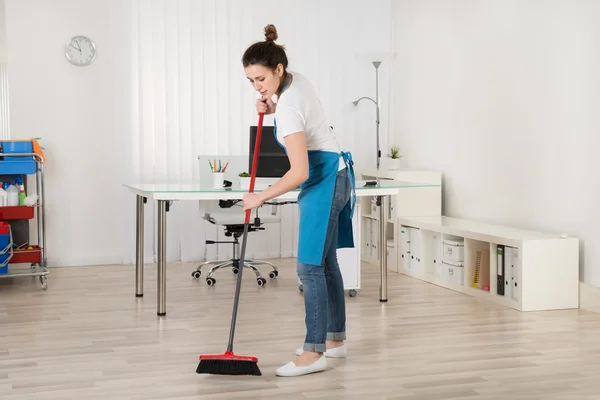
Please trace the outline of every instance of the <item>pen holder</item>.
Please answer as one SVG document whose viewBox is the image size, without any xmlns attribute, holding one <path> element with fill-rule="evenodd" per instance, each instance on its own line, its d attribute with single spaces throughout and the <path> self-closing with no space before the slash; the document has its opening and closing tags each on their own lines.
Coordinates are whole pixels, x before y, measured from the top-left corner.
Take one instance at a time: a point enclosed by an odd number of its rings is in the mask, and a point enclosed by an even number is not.
<svg viewBox="0 0 600 400">
<path fill-rule="evenodd" d="M 212 173 L 213 181 L 213 188 L 216 189 L 220 189 L 224 187 L 224 177 L 225 173 L 223 172 L 214 172 Z"/>
</svg>

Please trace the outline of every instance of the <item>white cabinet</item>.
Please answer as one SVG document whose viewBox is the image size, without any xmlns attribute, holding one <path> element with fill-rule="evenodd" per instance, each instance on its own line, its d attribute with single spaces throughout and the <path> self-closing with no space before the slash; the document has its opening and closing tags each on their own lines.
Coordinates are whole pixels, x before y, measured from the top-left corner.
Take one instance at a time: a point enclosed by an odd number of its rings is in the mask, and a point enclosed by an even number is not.
<svg viewBox="0 0 600 400">
<path fill-rule="evenodd" d="M 399 232 L 410 232 L 409 250 L 412 262 L 400 262 L 399 272 L 450 289 L 522 311 L 535 311 L 579 308 L 579 239 L 572 237 L 487 224 L 469 220 L 441 216 L 437 217 L 398 217 Z M 420 246 L 413 246 L 413 234 L 419 232 Z M 412 257 L 422 260 L 419 268 L 415 270 Z"/>
<path fill-rule="evenodd" d="M 360 205 L 357 203 L 353 219 L 353 235 L 355 244 L 354 248 L 337 249 L 338 262 L 344 283 L 344 290 L 356 290 L 360 288 L 360 282 L 361 246 L 358 245 L 359 241 L 360 227 L 361 218 L 360 217 Z"/>
<path fill-rule="evenodd" d="M 363 207 L 362 221 L 362 260 L 369 263 L 379 265 L 379 245 L 391 240 L 395 254 L 394 258 L 388 257 L 388 271 L 397 272 L 403 268 L 411 268 L 416 271 L 422 270 L 422 261 L 418 258 L 410 258 L 410 243 L 400 237 L 404 234 L 397 223 L 398 216 L 440 216 L 442 201 L 442 173 L 433 171 L 404 170 L 394 171 L 380 170 L 382 171 L 363 171 L 356 174 L 358 180 L 364 181 L 381 179 L 423 184 L 400 189 L 400 194 L 391 197 L 385 223 L 387 223 L 387 238 L 379 238 L 379 209 L 373 197 L 361 197 L 360 201 Z M 417 237 L 416 241 L 412 243 L 413 249 L 421 244 Z M 403 267 L 407 262 L 408 266 Z"/>
</svg>

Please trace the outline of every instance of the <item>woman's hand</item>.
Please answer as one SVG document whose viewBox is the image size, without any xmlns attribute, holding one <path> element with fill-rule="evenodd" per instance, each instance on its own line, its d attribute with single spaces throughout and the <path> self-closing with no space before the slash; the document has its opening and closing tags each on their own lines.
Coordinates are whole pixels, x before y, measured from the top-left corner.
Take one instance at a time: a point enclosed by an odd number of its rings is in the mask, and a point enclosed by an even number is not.
<svg viewBox="0 0 600 400">
<path fill-rule="evenodd" d="M 257 99 L 256 104 L 257 111 L 259 114 L 263 112 L 266 116 L 267 115 L 274 113 L 276 109 L 276 105 L 272 100 L 271 98 L 266 98 L 260 97 L 262 98 Z"/>
<path fill-rule="evenodd" d="M 246 193 L 243 197 L 243 203 L 244 211 L 257 208 L 263 205 L 264 204 L 264 200 L 262 200 L 261 196 L 255 193 Z"/>
</svg>

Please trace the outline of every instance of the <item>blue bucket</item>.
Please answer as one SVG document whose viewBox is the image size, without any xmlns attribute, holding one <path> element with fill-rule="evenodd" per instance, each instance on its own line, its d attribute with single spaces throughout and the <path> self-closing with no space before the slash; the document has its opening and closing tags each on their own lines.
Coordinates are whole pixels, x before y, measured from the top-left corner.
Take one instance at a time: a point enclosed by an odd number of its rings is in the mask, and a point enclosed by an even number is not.
<svg viewBox="0 0 600 400">
<path fill-rule="evenodd" d="M 8 273 L 8 263 L 6 262 L 10 255 L 10 249 L 3 254 L 0 254 L 0 275 L 4 275 Z M 8 234 L 0 234 L 0 251 L 4 251 L 10 244 L 10 233 Z"/>
<path fill-rule="evenodd" d="M 13 153 L 33 153 L 33 143 L 30 141 L 1 141 L 3 152 L 8 154 Z"/>
<path fill-rule="evenodd" d="M 13 156 L 0 156 L 0 175 L 28 175 L 35 174 L 37 170 L 37 165 L 33 156 Z M 33 143 L 30 141 L 0 141 L 0 145 L 2 146 L 2 153 L 7 154 L 29 154 L 33 153 Z"/>
</svg>

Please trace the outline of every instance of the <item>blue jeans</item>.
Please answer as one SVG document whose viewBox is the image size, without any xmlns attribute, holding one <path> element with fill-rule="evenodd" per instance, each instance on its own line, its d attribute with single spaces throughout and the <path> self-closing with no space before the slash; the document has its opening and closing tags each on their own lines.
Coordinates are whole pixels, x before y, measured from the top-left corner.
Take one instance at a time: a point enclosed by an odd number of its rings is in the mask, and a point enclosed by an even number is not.
<svg viewBox="0 0 600 400">
<path fill-rule="evenodd" d="M 326 352 L 326 340 L 346 340 L 346 320 L 344 286 L 337 258 L 338 222 L 338 216 L 350 199 L 351 189 L 346 169 L 338 171 L 325 243 L 325 255 L 322 265 L 297 264 L 297 274 L 301 281 L 303 288 L 305 311 L 306 336 L 303 351 Z"/>
</svg>

